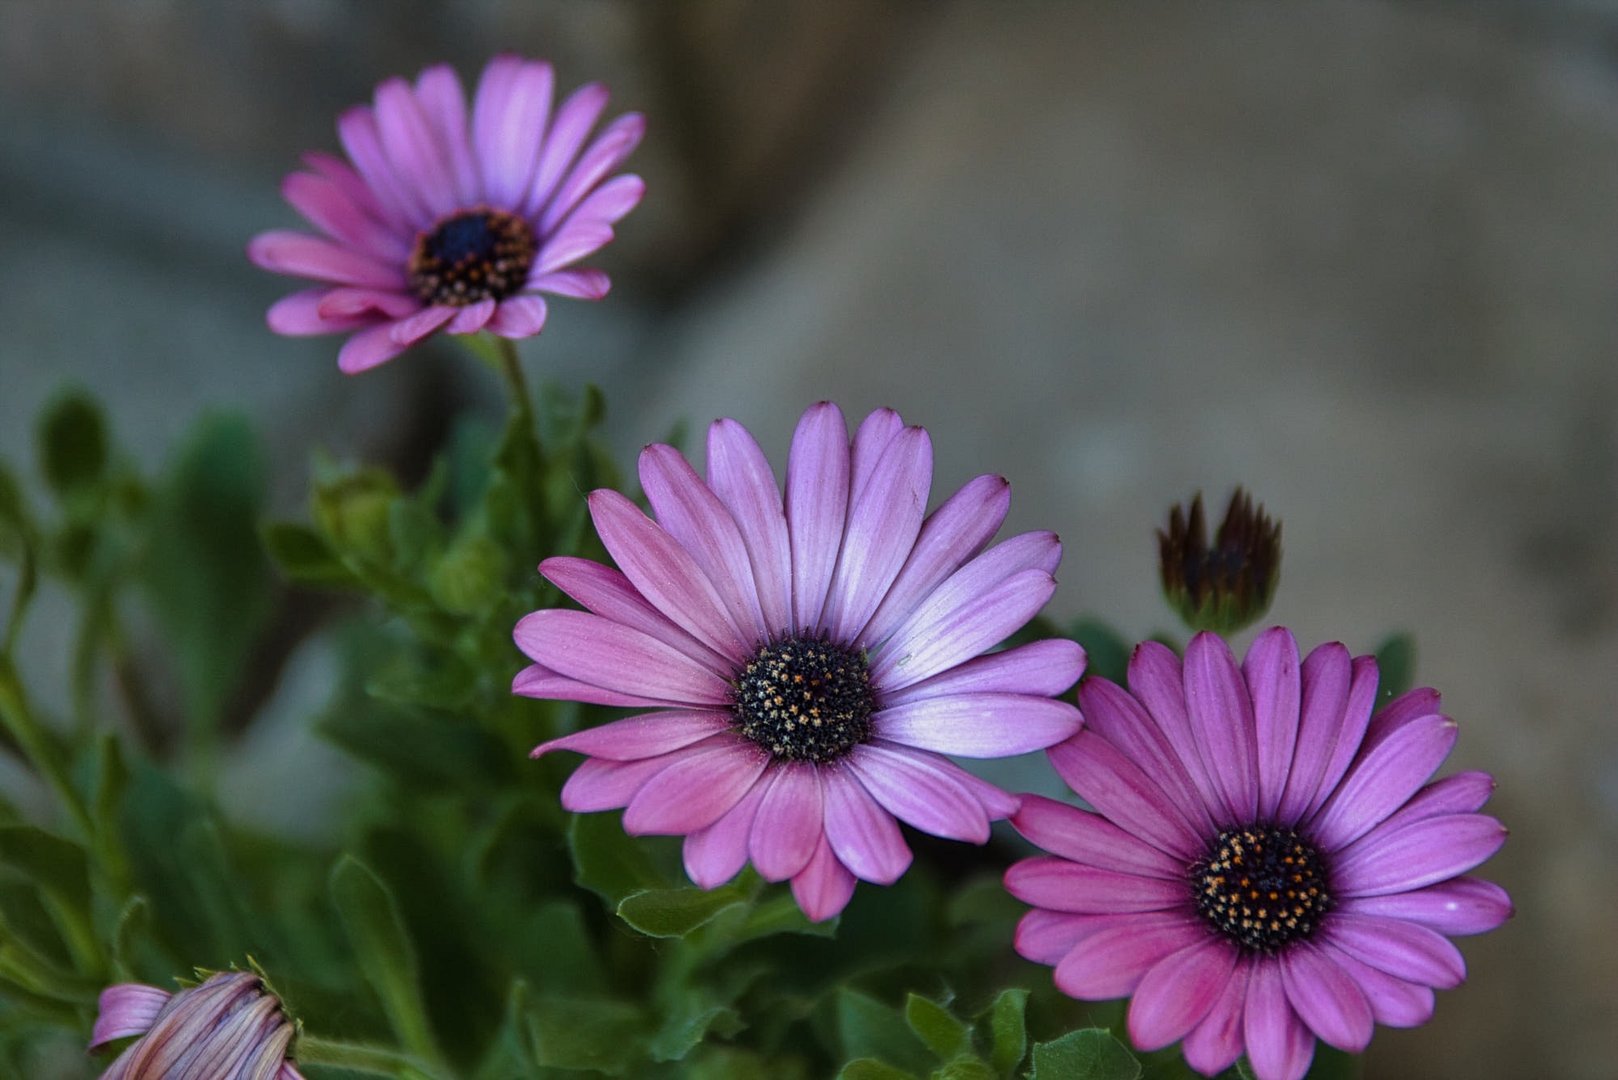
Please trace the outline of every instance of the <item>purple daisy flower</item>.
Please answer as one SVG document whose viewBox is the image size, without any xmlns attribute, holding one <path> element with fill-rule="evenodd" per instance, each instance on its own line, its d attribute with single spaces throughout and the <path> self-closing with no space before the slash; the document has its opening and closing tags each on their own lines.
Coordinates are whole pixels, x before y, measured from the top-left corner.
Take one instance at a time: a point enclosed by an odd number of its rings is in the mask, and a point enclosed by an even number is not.
<svg viewBox="0 0 1618 1080">
<path fill-rule="evenodd" d="M 1259 635 L 1240 668 L 1225 641 L 1209 632 L 1192 638 L 1183 663 L 1170 649 L 1150 642 L 1136 648 L 1127 689 L 1094 677 L 1079 688 L 1085 730 L 1048 753 L 1055 768 L 1096 813 L 1037 796 L 1025 796 L 1012 824 L 1050 854 L 1015 863 L 1004 878 L 1011 893 L 1034 906 L 1017 927 L 1016 949 L 1030 960 L 1054 966 L 1057 988 L 1086 1001 L 1130 996 L 1128 1031 L 1137 1048 L 1151 1051 L 1180 1040 L 1187 1063 L 1208 1076 L 1229 1067 L 1244 1052 L 1260 1080 L 1293 1080 L 1308 1071 L 1317 1038 L 1351 1053 L 1365 1049 L 1375 1024 L 1417 1027 L 1434 1011 L 1434 988 L 1453 988 L 1465 978 L 1464 961 L 1449 937 L 1493 930 L 1513 912 L 1507 893 L 1492 883 L 1462 875 L 1494 854 L 1507 835 L 1497 819 L 1478 813 L 1494 787 L 1489 775 L 1472 771 L 1427 783 L 1453 747 L 1457 730 L 1431 689 L 1412 690 L 1372 715 L 1379 680 L 1375 661 L 1333 643 L 1316 648 L 1302 663 L 1291 632 L 1277 627 Z"/>
<path fill-rule="evenodd" d="M 550 64 L 501 55 L 486 65 L 469 110 L 461 81 L 446 64 L 426 68 L 412 84 L 398 77 L 378 85 L 372 106 L 358 105 L 341 114 L 336 126 L 349 161 L 318 152 L 304 156 L 310 171 L 290 173 L 281 187 L 286 200 L 324 235 L 278 230 L 259 234 L 248 246 L 249 259 L 264 269 L 323 283 L 280 300 L 267 312 L 270 328 L 287 336 L 353 332 L 339 353 L 343 372 L 358 373 L 385 362 L 437 330 L 464 335 L 484 330 L 511 339 L 538 334 L 548 311 L 540 292 L 597 301 L 610 289 L 606 274 L 574 265 L 613 239 L 613 225 L 639 203 L 645 187 L 640 177 L 624 174 L 606 179 L 630 154 L 644 134 L 644 118 L 632 112 L 613 120 L 587 148 L 584 143 L 606 107 L 608 91 L 597 83 L 579 88 L 552 112 L 554 74 Z"/>
<path fill-rule="evenodd" d="M 208 1077 L 217 1080 L 302 1080 L 302 1075 L 287 1058 L 296 1027 L 258 976 L 249 972 L 216 973 L 201 984 L 171 994 L 157 987 L 134 983 L 116 985 L 103 990 L 89 1048 L 131 1036 L 139 1036 L 106 1070 L 101 1080 L 158 1080 L 177 1077 Z"/>
<path fill-rule="evenodd" d="M 640 477 L 656 522 L 615 491 L 595 490 L 589 504 L 597 530 L 619 570 L 578 558 L 548 558 L 539 570 L 587 610 L 538 610 L 518 623 L 514 639 L 534 662 L 513 681 L 518 694 L 652 710 L 544 743 L 534 755 L 564 748 L 589 755 L 562 790 L 563 806 L 576 813 L 625 807 L 624 828 L 632 834 L 684 835 L 684 861 L 691 880 L 708 889 L 727 881 L 749 861 L 768 881 L 790 880 L 799 906 L 816 922 L 842 911 L 858 879 L 887 884 L 902 876 L 912 857 L 894 819 L 941 837 L 983 843 L 991 824 L 1015 811 L 1017 799 L 952 764 L 943 753 L 988 759 L 1046 748 L 1076 733 L 1082 721 L 1075 706 L 1054 699 L 1082 675 L 1085 654 L 1070 641 L 1043 640 L 983 655 L 1036 614 L 1054 591 L 1061 544 L 1050 532 L 1028 532 L 986 549 L 1010 507 L 1008 483 L 999 476 L 978 476 L 927 516 L 933 453 L 928 435 L 885 408 L 868 415 L 851 442 L 840 409 L 823 402 L 806 411 L 793 436 L 784 497 L 758 444 L 738 422 L 720 419 L 709 428 L 706 481 L 669 445 L 650 445 L 639 458 Z"/>
</svg>

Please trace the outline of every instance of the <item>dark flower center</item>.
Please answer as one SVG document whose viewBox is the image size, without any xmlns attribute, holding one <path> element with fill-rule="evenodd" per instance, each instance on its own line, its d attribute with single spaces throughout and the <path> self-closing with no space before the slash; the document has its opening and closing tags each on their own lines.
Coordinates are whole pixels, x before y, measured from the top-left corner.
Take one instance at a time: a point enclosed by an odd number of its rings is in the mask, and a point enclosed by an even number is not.
<svg viewBox="0 0 1618 1080">
<path fill-rule="evenodd" d="M 822 763 L 837 759 L 870 737 L 874 704 L 868 664 L 861 651 L 821 639 L 794 637 L 764 645 L 742 669 L 735 683 L 733 714 L 738 731 L 777 758 Z"/>
<path fill-rule="evenodd" d="M 1190 874 L 1198 911 L 1211 927 L 1247 949 L 1271 954 L 1314 933 L 1331 906 L 1323 863 L 1316 849 L 1294 831 L 1269 825 L 1225 830 L 1211 844 L 1207 855 L 1191 867 Z"/>
<path fill-rule="evenodd" d="M 439 221 L 432 230 L 418 235 L 408 265 L 410 286 L 424 303 L 461 307 L 487 299 L 502 300 L 522 290 L 539 248 L 533 229 L 522 217 L 500 210 L 481 208 L 456 213 Z"/>
</svg>

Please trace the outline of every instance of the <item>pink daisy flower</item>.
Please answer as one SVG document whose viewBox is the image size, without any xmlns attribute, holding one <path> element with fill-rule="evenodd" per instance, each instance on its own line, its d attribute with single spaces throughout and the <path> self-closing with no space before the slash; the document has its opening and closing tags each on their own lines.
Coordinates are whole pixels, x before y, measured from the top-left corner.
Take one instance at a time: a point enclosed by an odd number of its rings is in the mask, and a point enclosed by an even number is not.
<svg viewBox="0 0 1618 1080">
<path fill-rule="evenodd" d="M 886 408 L 867 416 L 851 443 L 839 408 L 822 402 L 803 414 L 790 449 L 784 498 L 762 450 L 740 423 L 720 419 L 709 428 L 706 482 L 672 446 L 652 445 L 639 457 L 640 477 L 656 521 L 613 490 L 593 491 L 589 510 L 618 570 L 578 558 L 548 558 L 539 570 L 587 610 L 542 610 L 526 616 L 514 630 L 517 643 L 533 661 L 513 682 L 516 693 L 650 710 L 544 743 L 534 755 L 564 748 L 589 755 L 562 790 L 563 806 L 577 812 L 622 808 L 629 833 L 684 835 L 684 863 L 693 882 L 710 889 L 734 876 L 749 859 L 768 881 L 788 880 L 803 912 L 818 922 L 843 910 L 858 879 L 887 884 L 902 876 L 912 859 L 895 819 L 937 836 L 982 843 L 1018 801 L 941 756 L 1000 757 L 1045 748 L 1076 733 L 1082 721 L 1074 706 L 1054 699 L 1083 673 L 1084 653 L 1070 641 L 1045 640 L 983 655 L 1037 613 L 1054 591 L 1061 544 L 1050 532 L 1028 532 L 986 549 L 1010 507 L 1007 481 L 980 475 L 926 516 L 932 469 L 930 437 Z"/>
<path fill-rule="evenodd" d="M 134 983 L 111 986 L 102 992 L 89 1048 L 131 1036 L 140 1036 L 106 1070 L 101 1080 L 156 1080 L 160 1078 L 207 1077 L 213 1080 L 302 1080 L 301 1074 L 287 1058 L 296 1027 L 258 976 L 247 972 L 216 973 L 201 984 L 172 994 L 156 987 Z"/>
<path fill-rule="evenodd" d="M 337 127 L 348 161 L 314 151 L 304 157 L 310 170 L 289 174 L 282 194 L 323 236 L 276 229 L 257 235 L 248 246 L 249 259 L 265 270 L 321 282 L 272 305 L 266 320 L 278 334 L 301 335 L 353 332 L 339 353 L 340 369 L 353 374 L 385 362 L 437 330 L 463 335 L 484 330 L 511 339 L 538 334 L 548 314 L 543 293 L 597 301 L 610 289 L 606 274 L 574 265 L 613 239 L 613 225 L 641 201 L 645 183 L 635 175 L 610 176 L 643 137 L 644 121 L 637 113 L 620 116 L 585 148 L 587 137 L 605 109 L 609 94 L 599 83 L 579 88 L 553 111 L 554 75 L 550 64 L 501 55 L 486 65 L 469 110 L 461 81 L 446 64 L 426 68 L 412 84 L 398 77 L 378 85 L 372 106 L 357 105 L 340 115 Z"/>
<path fill-rule="evenodd" d="M 1048 753 L 1055 768 L 1096 813 L 1026 795 L 1012 823 L 1028 839 L 1053 854 L 1017 862 L 1004 876 L 1008 890 L 1034 907 L 1019 923 L 1015 948 L 1028 959 L 1055 966 L 1055 985 L 1074 998 L 1100 1000 L 1131 995 L 1127 1030 L 1138 1049 L 1155 1050 L 1180 1040 L 1187 1063 L 1208 1076 L 1225 1069 L 1245 1052 L 1259 1080 L 1294 1080 L 1308 1071 L 1317 1038 L 1351 1053 L 1366 1048 L 1375 1023 L 1411 1028 L 1432 1016 L 1435 988 L 1453 988 L 1465 978 L 1464 960 L 1448 936 L 1491 931 L 1512 914 L 1509 898 L 1497 885 L 1463 875 L 1499 849 L 1506 835 L 1497 819 L 1478 813 L 1494 787 L 1489 775 L 1472 771 L 1427 783 L 1455 743 L 1456 727 L 1431 689 L 1412 690 L 1372 715 L 1379 677 L 1373 657 L 1352 659 L 1341 644 L 1323 644 L 1302 661 L 1290 631 L 1274 627 L 1258 637 L 1240 668 L 1224 640 L 1208 632 L 1192 638 L 1183 663 L 1170 649 L 1150 642 L 1136 648 L 1126 690 L 1104 679 L 1090 678 L 1079 688 L 1086 729 Z"/>
</svg>

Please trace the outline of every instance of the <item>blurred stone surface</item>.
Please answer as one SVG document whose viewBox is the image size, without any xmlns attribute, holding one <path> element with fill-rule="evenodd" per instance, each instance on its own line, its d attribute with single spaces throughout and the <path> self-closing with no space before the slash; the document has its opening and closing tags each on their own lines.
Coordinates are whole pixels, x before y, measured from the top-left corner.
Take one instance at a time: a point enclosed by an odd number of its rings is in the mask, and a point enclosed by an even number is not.
<svg viewBox="0 0 1618 1080">
<path fill-rule="evenodd" d="M 248 407 L 270 439 L 279 508 L 296 511 L 310 444 L 405 457 L 445 404 L 493 397 L 486 371 L 428 350 L 351 381 L 335 372 L 335 340 L 286 341 L 262 329 L 262 308 L 288 286 L 246 266 L 240 247 L 255 230 L 294 222 L 274 188 L 305 147 L 334 147 L 333 116 L 386 76 L 446 57 L 468 74 L 500 47 L 555 57 L 564 83 L 605 78 L 619 107 L 647 110 L 653 133 L 634 161 L 653 189 L 603 261 L 621 287 L 604 305 L 557 303 L 545 335 L 524 347 L 532 370 L 605 385 L 613 440 L 626 454 L 684 417 L 738 416 L 781 461 L 794 420 L 809 401 L 835 397 L 852 417 L 887 403 L 933 432 L 940 496 L 980 470 L 1004 472 L 1015 484 L 1011 529 L 1058 528 L 1068 547 L 1054 613 L 1100 612 L 1134 638 L 1172 626 L 1155 592 L 1152 533 L 1170 504 L 1201 488 L 1217 503 L 1239 481 L 1286 523 L 1282 583 L 1272 615 L 1306 644 L 1337 638 L 1364 652 L 1396 628 L 1418 633 L 1421 681 L 1440 687 L 1463 732 L 1452 765 L 1497 773 L 1495 809 L 1515 835 L 1486 873 L 1511 887 L 1521 910 L 1502 932 L 1463 944 L 1473 975 L 1418 1032 L 1378 1031 L 1368 1069 L 1373 1077 L 1610 1077 L 1618 1048 L 1618 726 L 1618 93 L 1610 0 L 1464 3 L 878 3 L 653 5 L 620 0 L 545 4 L 287 1 L 262 4 L 18 2 L 0 7 L 0 304 L 0 455 L 27 458 L 32 416 L 64 378 L 97 390 L 134 453 L 154 466 L 201 407 Z M 319 698 L 319 651 L 299 657 L 243 759 L 271 762 L 247 790 L 273 790 L 304 735 L 284 719 Z M 38 686 L 61 686 L 72 626 L 54 602 L 29 625 Z M 1031 761 L 1010 782 L 1050 786 Z"/>
</svg>

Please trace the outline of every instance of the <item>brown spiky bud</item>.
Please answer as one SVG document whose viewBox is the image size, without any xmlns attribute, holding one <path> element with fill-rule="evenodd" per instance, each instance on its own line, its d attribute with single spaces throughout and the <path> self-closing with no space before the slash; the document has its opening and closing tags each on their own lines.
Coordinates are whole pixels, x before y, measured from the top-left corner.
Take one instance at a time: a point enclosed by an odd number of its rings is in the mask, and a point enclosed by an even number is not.
<svg viewBox="0 0 1618 1080">
<path fill-rule="evenodd" d="M 1158 530 L 1161 577 L 1166 599 L 1191 629 L 1228 634 L 1251 625 L 1267 612 L 1279 581 L 1281 524 L 1270 519 L 1241 487 L 1236 488 L 1210 547 L 1200 491 L 1193 499 L 1188 512 L 1180 505 L 1172 507 L 1167 530 Z"/>
</svg>

